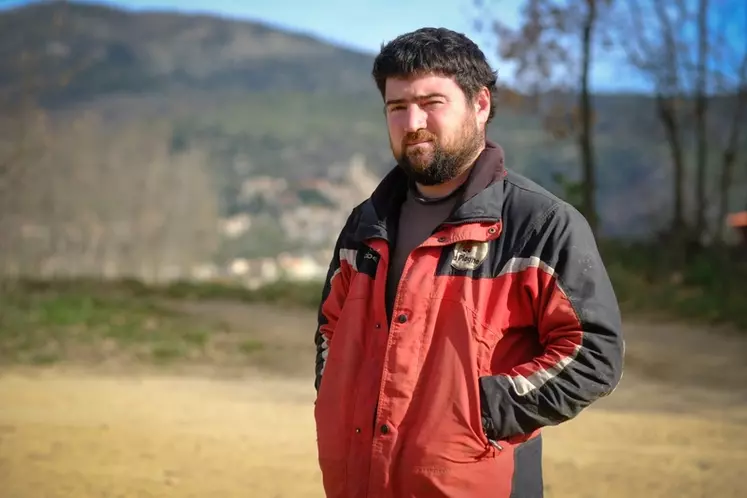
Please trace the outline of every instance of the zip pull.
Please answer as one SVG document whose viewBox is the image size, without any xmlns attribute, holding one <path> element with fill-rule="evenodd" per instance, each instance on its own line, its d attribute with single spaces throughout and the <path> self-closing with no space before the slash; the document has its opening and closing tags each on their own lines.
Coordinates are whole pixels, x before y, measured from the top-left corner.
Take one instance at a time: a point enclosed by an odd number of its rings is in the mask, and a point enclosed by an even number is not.
<svg viewBox="0 0 747 498">
<path fill-rule="evenodd" d="M 503 448 L 498 442 L 488 438 L 489 443 L 499 451 L 502 451 L 503 449 Z"/>
</svg>

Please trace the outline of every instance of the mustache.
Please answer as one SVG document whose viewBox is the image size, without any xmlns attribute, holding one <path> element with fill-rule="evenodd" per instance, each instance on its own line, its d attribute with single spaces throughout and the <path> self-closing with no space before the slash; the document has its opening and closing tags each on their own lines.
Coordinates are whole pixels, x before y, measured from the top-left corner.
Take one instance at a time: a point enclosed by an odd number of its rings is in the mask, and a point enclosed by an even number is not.
<svg viewBox="0 0 747 498">
<path fill-rule="evenodd" d="M 417 132 L 411 133 L 406 134 L 403 138 L 403 145 L 407 145 L 427 141 L 435 141 L 436 137 L 431 133 L 426 130 L 418 130 Z"/>
</svg>

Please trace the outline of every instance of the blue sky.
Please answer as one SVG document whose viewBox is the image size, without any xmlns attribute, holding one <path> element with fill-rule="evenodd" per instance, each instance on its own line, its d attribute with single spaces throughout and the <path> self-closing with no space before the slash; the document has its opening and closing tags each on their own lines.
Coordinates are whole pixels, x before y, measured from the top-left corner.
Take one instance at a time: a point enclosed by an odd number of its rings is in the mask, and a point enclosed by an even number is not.
<svg viewBox="0 0 747 498">
<path fill-rule="evenodd" d="M 85 0 L 94 3 L 104 3 L 134 10 L 151 9 L 162 9 L 189 12 L 215 13 L 232 17 L 263 21 L 283 27 L 316 35 L 339 44 L 374 52 L 384 42 L 403 32 L 425 25 L 435 25 L 448 27 L 467 33 L 475 34 L 472 27 L 475 11 L 470 0 L 360 0 L 351 2 L 346 0 L 110 0 Z M 31 2 L 29 0 L 0 0 L 0 5 L 20 5 Z M 517 0 L 506 0 L 509 10 L 515 11 Z"/>
<path fill-rule="evenodd" d="M 496 58 L 493 42 L 487 34 L 477 32 L 474 26 L 477 13 L 472 0 L 358 0 L 354 2 L 346 0 L 92 0 L 133 10 L 155 9 L 188 12 L 211 13 L 235 18 L 262 21 L 282 28 L 308 33 L 336 44 L 375 53 L 381 44 L 404 32 L 424 26 L 443 26 L 465 33 L 481 46 L 498 70 L 501 79 L 511 81 L 511 69 Z M 595 64 L 592 81 L 595 90 L 641 89 L 643 82 L 619 63 L 602 55 Z M 505 23 L 515 24 L 521 0 L 494 0 L 494 10 Z M 742 16 L 747 16 L 744 0 L 711 0 L 717 4 L 730 4 Z M 34 0 L 0 0 L 0 6 L 7 7 L 28 3 Z"/>
</svg>

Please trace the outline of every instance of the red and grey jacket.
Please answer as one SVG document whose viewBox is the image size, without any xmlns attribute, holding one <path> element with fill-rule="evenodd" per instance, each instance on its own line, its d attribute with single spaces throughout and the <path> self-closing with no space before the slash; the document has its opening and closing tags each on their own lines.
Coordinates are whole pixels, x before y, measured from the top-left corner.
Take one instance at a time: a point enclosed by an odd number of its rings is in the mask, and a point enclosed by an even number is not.
<svg viewBox="0 0 747 498">
<path fill-rule="evenodd" d="M 452 214 L 425 242 L 411 252 L 405 264 L 390 319 L 386 311 L 385 292 L 389 256 L 397 229 L 398 210 L 406 193 L 407 179 L 398 167 L 388 174 L 369 198 L 353 210 L 339 236 L 323 290 L 315 339 L 317 349 L 315 414 L 319 460 L 326 497 L 375 498 L 435 497 L 504 498 L 542 497 L 541 428 L 569 420 L 594 401 L 612 392 L 622 376 L 624 346 L 617 300 L 589 226 L 576 209 L 529 180 L 504 168 L 501 148 L 489 142 L 473 168 Z"/>
</svg>

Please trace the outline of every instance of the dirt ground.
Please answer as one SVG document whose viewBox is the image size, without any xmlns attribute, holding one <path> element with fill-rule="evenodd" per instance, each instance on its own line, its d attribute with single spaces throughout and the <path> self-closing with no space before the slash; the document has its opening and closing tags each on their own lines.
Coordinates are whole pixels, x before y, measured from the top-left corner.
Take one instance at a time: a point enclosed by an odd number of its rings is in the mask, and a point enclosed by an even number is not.
<svg viewBox="0 0 747 498">
<path fill-rule="evenodd" d="M 159 372 L 147 369 L 111 370 L 70 365 L 35 369 L 7 369 L 0 372 L 0 498 L 197 497 L 322 497 L 317 467 L 313 421 L 312 352 L 307 351 L 315 319 L 311 312 L 294 312 L 280 320 L 272 307 L 212 304 L 195 307 L 193 312 L 217 314 L 227 321 L 262 324 L 267 338 L 277 341 L 273 350 L 287 360 L 278 368 L 221 372 L 219 368 L 209 371 Z M 546 430 L 545 480 L 547 498 L 647 497 L 747 497 L 747 338 L 697 327 L 628 323 L 626 329 L 628 363 L 619 390 L 572 421 Z M 259 363 L 269 365 L 269 355 Z"/>
</svg>

